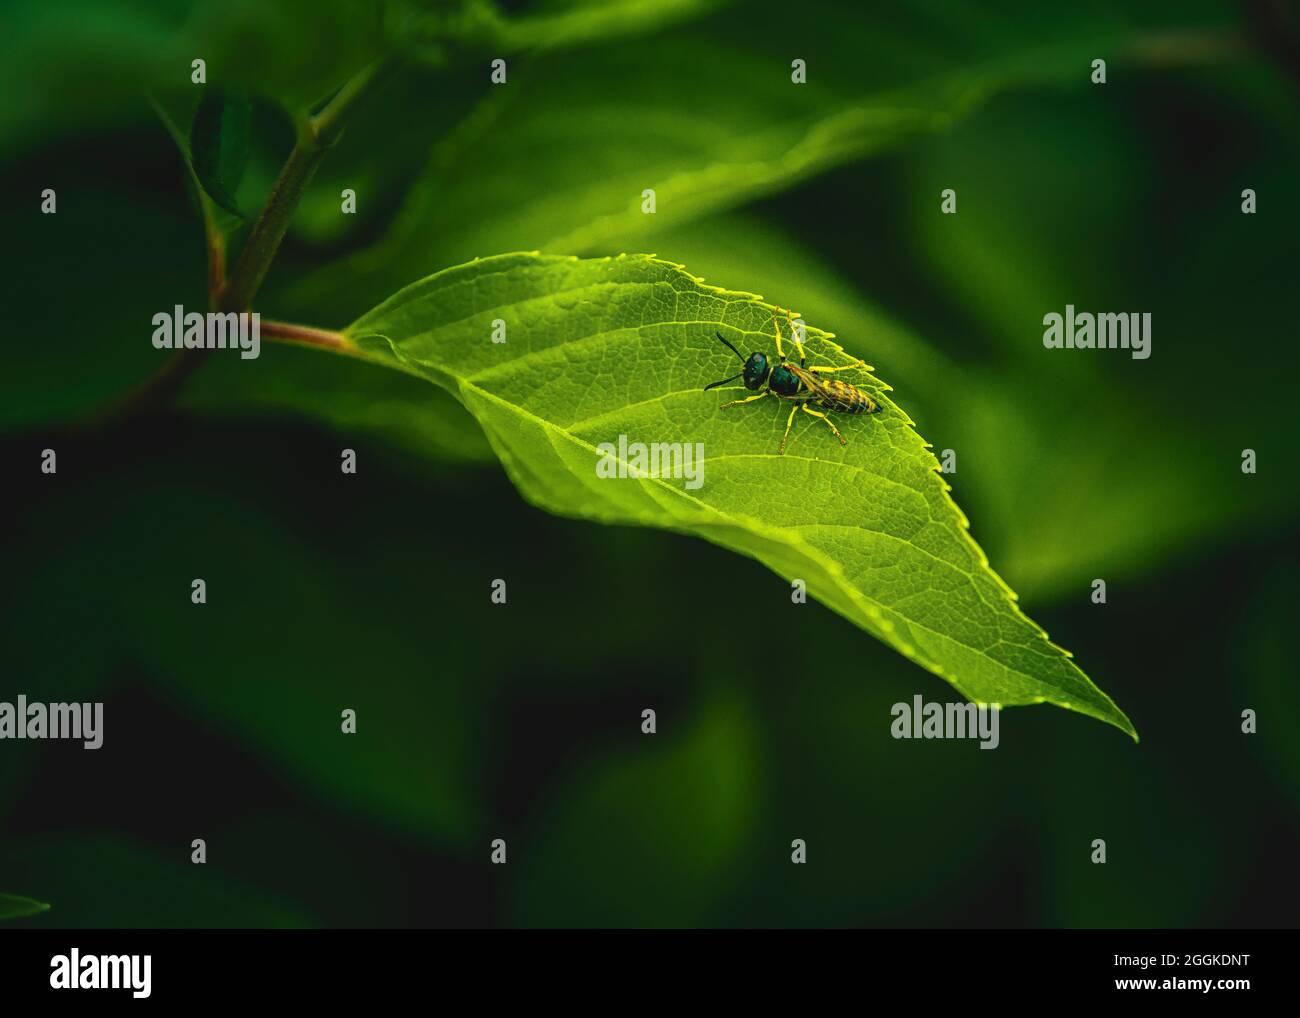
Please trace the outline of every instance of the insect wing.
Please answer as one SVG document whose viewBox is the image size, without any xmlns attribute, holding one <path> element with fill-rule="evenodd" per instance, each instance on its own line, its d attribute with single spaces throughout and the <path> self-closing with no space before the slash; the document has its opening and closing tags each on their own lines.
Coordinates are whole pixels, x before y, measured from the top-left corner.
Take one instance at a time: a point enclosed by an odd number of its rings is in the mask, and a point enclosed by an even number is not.
<svg viewBox="0 0 1300 1018">
<path fill-rule="evenodd" d="M 789 369 L 820 402 L 823 406 L 835 411 L 847 413 L 876 413 L 880 406 L 869 396 L 855 386 L 836 379 L 826 378 L 793 365 L 786 365 Z"/>
<path fill-rule="evenodd" d="M 828 384 L 829 380 L 821 377 L 791 363 L 787 363 L 785 367 L 801 381 L 807 389 L 819 396 L 825 396 L 829 398 L 837 398 L 833 388 Z"/>
</svg>

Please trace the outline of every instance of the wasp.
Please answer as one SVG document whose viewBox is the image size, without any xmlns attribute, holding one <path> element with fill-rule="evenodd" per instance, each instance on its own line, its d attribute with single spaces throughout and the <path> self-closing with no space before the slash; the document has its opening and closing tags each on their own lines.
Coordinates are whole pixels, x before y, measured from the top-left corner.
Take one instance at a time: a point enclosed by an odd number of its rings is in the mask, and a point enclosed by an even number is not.
<svg viewBox="0 0 1300 1018">
<path fill-rule="evenodd" d="M 843 366 L 807 365 L 803 346 L 795 333 L 792 313 L 787 311 L 792 340 L 800 357 L 798 367 L 787 361 L 778 320 L 774 310 L 773 317 L 778 363 L 773 365 L 766 353 L 752 352 L 747 359 L 719 332 L 714 335 L 743 362 L 742 371 L 734 376 L 706 385 L 704 392 L 742 378 L 746 389 L 759 390 L 756 395 L 722 404 L 721 409 L 736 407 L 770 396 L 788 401 L 792 404 L 779 450 L 783 456 L 795 414 L 800 411 L 824 421 L 843 446 L 848 443 L 827 414 L 833 412 L 854 415 L 878 413 L 882 408 L 872 397 L 854 385 L 824 376 L 841 371 L 866 367 L 863 361 Z"/>
</svg>

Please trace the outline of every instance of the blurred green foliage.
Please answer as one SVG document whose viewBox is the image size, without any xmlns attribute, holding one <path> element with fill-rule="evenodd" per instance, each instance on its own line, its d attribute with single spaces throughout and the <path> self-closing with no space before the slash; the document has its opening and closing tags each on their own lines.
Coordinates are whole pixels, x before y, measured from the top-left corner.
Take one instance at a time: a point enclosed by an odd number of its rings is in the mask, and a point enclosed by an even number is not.
<svg viewBox="0 0 1300 1018">
<path fill-rule="evenodd" d="M 0 889 L 53 904 L 27 925 L 1189 925 L 1293 925 L 1300 771 L 1285 639 L 1297 592 L 1290 322 L 1297 260 L 1296 76 L 1253 45 L 1243 4 L 919 4 L 910 12 L 825 3 L 627 6 L 591 29 L 598 4 L 78 2 L 9 4 L 0 55 L 0 181 L 6 196 L 8 360 L 0 381 L 0 429 L 13 489 L 5 501 L 5 695 L 106 701 L 105 748 L 6 743 L 0 757 Z M 761 567 L 695 540 L 552 519 L 520 502 L 469 416 L 424 383 L 306 351 L 265 347 L 256 372 L 214 358 L 167 412 L 100 432 L 77 427 L 155 369 L 147 322 L 158 309 L 204 304 L 203 240 L 183 161 L 142 95 L 149 89 L 189 133 L 191 59 L 205 57 L 210 82 L 253 90 L 252 157 L 237 200 L 256 209 L 293 137 L 288 118 L 391 50 L 413 57 L 363 109 L 322 168 L 262 296 L 264 313 L 337 327 L 402 284 L 469 257 L 531 247 L 591 255 L 650 249 L 721 285 L 798 296 L 798 308 L 880 369 L 923 436 L 958 455 L 954 491 L 982 545 L 1035 617 L 1123 704 L 1144 736 L 1140 747 L 1062 711 L 1007 711 L 999 749 L 888 738 L 889 705 L 948 688 L 817 605 L 791 607 L 786 586 Z M 1041 315 L 1064 306 L 1153 312 L 1153 358 L 1043 351 Z M 485 67 L 495 45 L 510 60 L 510 85 L 493 91 Z M 358 448 L 360 474 L 338 475 L 339 445 Z M 212 592 L 200 615 L 186 596 L 196 574 Z M 756 623 L 772 645 L 754 654 L 738 634 Z M 636 212 L 642 187 L 660 188 L 657 215 Z M 340 188 L 358 190 L 358 216 L 338 216 Z M 508 839 L 509 865 L 487 864 L 493 837 Z M 509 605 L 488 603 L 494 576 L 509 578 Z M 358 735 L 337 735 L 342 708 L 358 709 Z M 57 476 L 36 472 L 44 447 L 60 450 Z M 792 58 L 808 60 L 808 86 L 789 85 Z M 659 710 L 658 735 L 639 734 L 643 707 Z M 1093 58 L 1108 59 L 1108 85 L 1088 83 Z M 189 864 L 193 837 L 208 840 L 207 866 Z M 958 215 L 939 215 L 942 188 L 957 190 Z M 794 837 L 808 841 L 809 865 L 789 863 Z M 57 190 L 58 214 L 39 214 L 41 189 Z M 1088 601 L 1092 578 L 1108 580 L 1108 604 Z M 1258 451 L 1259 474 L 1240 473 L 1241 449 Z M 1088 862 L 1094 837 L 1109 845 L 1105 867 Z M 1259 214 L 1240 214 L 1245 187 L 1258 191 Z M 1245 708 L 1259 712 L 1259 735 L 1240 733 Z"/>
</svg>

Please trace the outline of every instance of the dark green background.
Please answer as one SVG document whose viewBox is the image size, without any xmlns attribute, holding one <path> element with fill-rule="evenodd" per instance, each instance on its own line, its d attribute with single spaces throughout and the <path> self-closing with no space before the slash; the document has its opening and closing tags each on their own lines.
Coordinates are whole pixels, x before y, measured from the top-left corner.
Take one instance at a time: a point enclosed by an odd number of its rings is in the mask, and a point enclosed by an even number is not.
<svg viewBox="0 0 1300 1018">
<path fill-rule="evenodd" d="M 1167 63 L 1113 62 L 1104 89 L 1088 84 L 1086 61 L 1069 82 L 1011 84 L 950 126 L 598 251 L 653 250 L 720 284 L 792 304 L 867 355 L 928 440 L 959 455 L 953 491 L 990 558 L 1038 622 L 1131 717 L 1143 740 L 1047 706 L 1005 711 L 999 749 L 889 738 L 893 702 L 956 698 L 949 687 L 814 603 L 796 607 L 778 576 L 696 539 L 554 519 L 523 503 L 495 463 L 478 460 L 472 423 L 447 441 L 299 413 L 357 379 L 359 402 L 391 383 L 311 352 L 263 347 L 269 400 L 221 389 L 219 364 L 175 407 L 100 429 L 81 425 L 158 365 L 146 325 L 155 310 L 204 304 L 203 242 L 177 151 L 143 102 L 124 51 L 164 52 L 191 4 L 52 4 L 83 13 L 80 30 L 48 31 L 35 5 L 18 5 L 3 130 L 5 368 L 0 370 L 4 635 L 0 699 L 104 700 L 105 747 L 0 742 L 0 889 L 53 903 L 31 926 L 787 925 L 1295 926 L 1300 697 L 1289 652 L 1300 596 L 1294 518 L 1297 68 L 1282 19 L 1258 46 L 1252 5 L 1151 5 L 1224 46 Z M 794 54 L 871 94 L 1003 41 L 1000 30 L 1069 38 L 1116 19 L 1117 4 L 1064 14 L 952 3 L 864 14 L 854 5 L 743 5 L 604 45 L 519 57 L 510 87 L 534 89 L 634 57 L 662 69 L 647 80 L 694 126 L 723 101 L 691 89 L 677 47 L 712 39 L 720 61 L 758 53 L 782 76 Z M 263 311 L 336 328 L 404 282 L 466 256 L 448 236 L 438 263 L 401 261 L 311 297 L 312 275 L 386 232 L 431 144 L 472 112 L 487 88 L 481 64 L 405 69 L 364 109 L 322 172 L 257 306 Z M 1152 311 L 1154 356 L 1042 350 L 1041 316 L 1070 302 L 1082 309 Z M 253 165 L 240 199 L 256 207 L 291 139 L 287 119 L 263 96 L 255 113 Z M 853 336 L 805 297 L 814 291 L 897 322 L 904 337 Z M 279 69 L 290 82 L 333 81 L 354 54 L 325 47 Z M 340 234 L 334 197 L 353 174 L 367 180 L 363 213 Z M 473 164 L 448 167 L 440 216 L 450 221 Z M 940 189 L 958 189 L 959 215 L 938 215 Z M 38 214 L 41 188 L 58 189 L 58 215 Z M 359 474 L 339 475 L 342 447 L 358 449 Z M 1241 188 L 1259 190 L 1259 214 L 1240 215 Z M 639 734 L 642 708 L 658 710 L 658 735 Z M 509 842 L 508 866 L 488 864 L 495 837 Z M 790 865 L 790 839 L 807 840 L 808 865 Z M 507 579 L 509 604 L 489 604 L 490 581 Z M 58 475 L 38 473 L 45 447 L 59 451 Z M 345 707 L 359 712 L 357 736 L 337 731 Z M 207 839 L 207 866 L 188 863 L 194 837 Z M 194 576 L 206 578 L 209 604 L 190 605 Z M 1244 447 L 1258 450 L 1259 474 L 1240 473 Z M 1107 865 L 1090 864 L 1092 839 L 1107 840 Z M 1246 707 L 1259 712 L 1258 735 L 1239 732 Z M 1110 585 L 1104 607 L 1088 598 L 1096 576 Z"/>
</svg>

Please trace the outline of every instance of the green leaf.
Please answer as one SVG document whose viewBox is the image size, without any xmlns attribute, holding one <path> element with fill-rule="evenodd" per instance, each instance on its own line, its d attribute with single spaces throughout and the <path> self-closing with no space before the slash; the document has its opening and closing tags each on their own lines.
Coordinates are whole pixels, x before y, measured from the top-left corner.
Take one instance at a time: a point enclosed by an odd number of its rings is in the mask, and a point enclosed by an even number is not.
<svg viewBox="0 0 1300 1018">
<path fill-rule="evenodd" d="M 293 116 L 320 101 L 366 65 L 384 57 L 413 58 L 442 67 L 474 68 L 474 76 L 487 86 L 486 59 L 541 48 L 573 47 L 652 30 L 713 6 L 712 0 L 567 0 L 521 16 L 502 17 L 484 0 L 429 3 L 424 0 L 65 0 L 6 0 L 4 31 L 0 35 L 0 157 L 9 156 L 23 146 L 91 124 L 101 128 L 141 114 L 140 93 L 193 95 L 191 61 L 204 59 L 208 83 L 230 86 L 270 99 Z"/>
<path fill-rule="evenodd" d="M 893 7 L 844 13 L 840 0 L 806 0 L 795 17 L 785 4 L 753 3 L 665 33 L 659 45 L 617 40 L 574 59 L 570 53 L 546 53 L 512 70 L 508 85 L 491 88 L 457 128 L 440 137 L 383 238 L 354 256 L 324 268 L 295 287 L 289 294 L 296 308 L 340 321 L 357 314 L 369 301 L 357 286 L 402 285 L 427 266 L 456 264 L 491 251 L 530 249 L 562 254 L 609 254 L 632 247 L 636 239 L 787 190 L 824 172 L 898 148 L 916 137 L 946 130 L 994 94 L 1031 85 L 1070 83 L 1087 95 L 1089 63 L 1101 52 L 1118 65 L 1142 58 L 1140 44 L 1197 21 L 1195 13 L 1176 8 L 1134 15 L 1126 5 L 1106 1 L 1085 12 L 1056 12 L 1048 19 L 1026 4 L 995 11 L 965 3 L 907 13 Z M 807 59 L 807 83 L 793 84 L 791 62 Z M 656 212 L 643 212 L 644 190 L 655 190 Z"/>
<path fill-rule="evenodd" d="M 357 313 L 356 283 L 396 287 L 412 277 L 412 266 L 457 263 L 487 252 L 528 246 L 555 253 L 604 253 L 610 246 L 780 191 L 821 172 L 947 124 L 958 86 L 910 96 L 880 95 L 858 102 L 843 101 L 822 88 L 792 86 L 787 65 L 743 51 L 718 52 L 716 34 L 702 32 L 674 38 L 674 64 L 693 68 L 690 75 L 667 74 L 661 49 L 640 44 L 606 47 L 577 62 L 557 56 L 519 73 L 528 83 L 491 91 L 465 121 L 436 145 L 425 168 L 406 193 L 392 227 L 377 243 L 306 278 L 288 294 L 295 307 L 313 308 L 315 316 Z M 656 213 L 643 213 L 643 191 L 655 190 Z M 700 94 L 711 96 L 707 120 L 696 112 Z"/>
<path fill-rule="evenodd" d="M 799 235 L 749 215 L 732 214 L 662 234 L 660 251 L 707 278 L 742 278 L 759 292 L 796 292 L 804 310 L 834 323 L 847 353 L 888 365 L 891 384 L 908 394 L 907 408 L 919 431 L 939 449 L 957 448 L 961 469 L 951 477 L 960 504 L 974 522 L 982 544 L 1012 587 L 1039 607 L 1052 600 L 1078 597 L 1097 576 L 1128 581 L 1175 555 L 1202 549 L 1207 538 L 1258 530 L 1284 521 L 1300 490 L 1262 474 L 1247 485 L 1223 483 L 1223 464 L 1236 464 L 1240 453 L 1229 445 L 1237 437 L 1216 418 L 1190 419 L 1180 400 L 1189 384 L 1165 371 L 1169 358 L 1157 357 L 1136 393 L 1112 376 L 1100 386 L 1092 370 L 1062 371 L 1033 332 L 1020 359 L 994 351 L 979 358 L 965 330 L 956 332 L 967 355 L 956 359 L 934 345 L 946 335 L 943 322 L 919 321 L 897 313 L 898 291 L 872 298 Z M 854 274 L 872 280 L 874 262 Z M 1256 411 L 1250 433 L 1263 435 Z"/>
<path fill-rule="evenodd" d="M 5 154 L 21 146 L 93 123 L 97 129 L 118 125 L 145 112 L 140 94 L 193 96 L 195 89 L 220 84 L 267 97 L 296 114 L 386 51 L 379 10 L 371 0 L 119 0 L 66 0 L 55 5 L 41 0 L 7 0 L 5 30 L 0 36 L 0 87 L 7 100 L 0 105 L 0 136 Z M 192 82 L 192 60 L 205 60 L 207 86 Z"/>
<path fill-rule="evenodd" d="M 460 0 L 455 4 L 432 5 L 426 0 L 387 0 L 386 19 L 395 49 L 404 56 L 437 64 L 447 63 L 449 56 L 488 53 L 496 57 L 536 48 L 554 49 L 606 41 L 651 30 L 721 5 L 722 0 L 551 0 L 539 10 L 523 11 L 505 18 L 490 0 Z"/>
<path fill-rule="evenodd" d="M 203 93 L 191 128 L 190 151 L 194 172 L 207 194 L 222 208 L 237 215 L 243 216 L 234 197 L 247 166 L 250 148 L 251 105 L 246 97 L 216 86 L 209 86 Z"/>
<path fill-rule="evenodd" d="M 0 893 L 0 920 L 26 917 L 43 913 L 50 909 L 50 905 L 22 896 Z"/>
<path fill-rule="evenodd" d="M 552 512 L 610 523 L 647 525 L 692 534 L 759 560 L 789 580 L 804 579 L 810 594 L 978 702 L 1008 705 L 1046 702 L 1088 714 L 1137 736 L 1126 716 L 1019 610 L 1014 594 L 989 567 L 937 470 L 937 461 L 904 412 L 883 394 L 889 388 L 863 370 L 854 379 L 883 404 L 879 415 L 841 421 L 848 443 L 843 448 L 812 417 L 798 421 L 786 456 L 776 455 L 786 413 L 768 402 L 723 413 L 718 403 L 746 392 L 738 386 L 706 394 L 701 387 L 736 368 L 735 359 L 712 337 L 716 329 L 746 349 L 772 350 L 772 307 L 756 296 L 706 285 L 677 266 L 643 254 L 588 260 L 531 254 L 500 255 L 441 272 L 403 290 L 346 329 L 361 356 L 425 378 L 451 392 L 475 416 L 517 487 L 530 501 Z M 598 477 L 601 444 L 621 441 L 704 445 L 704 483 L 687 488 L 687 477 Z M 828 331 L 807 327 L 813 361 L 849 362 Z M 492 322 L 506 321 L 507 342 L 491 342 Z"/>
<path fill-rule="evenodd" d="M 918 144 L 901 167 L 903 232 L 920 260 L 915 274 L 930 281 L 948 309 L 965 312 L 950 330 L 919 313 L 912 319 L 931 336 L 951 335 L 962 363 L 983 362 L 983 378 L 941 374 L 963 389 L 964 413 L 983 422 L 972 440 L 961 439 L 972 482 L 989 495 L 976 519 L 1001 522 L 998 561 L 1026 596 L 1075 592 L 1084 576 L 1126 581 L 1170 556 L 1202 548 L 1207 538 L 1287 527 L 1300 490 L 1279 473 L 1236 484 L 1242 447 L 1260 451 L 1294 426 L 1288 397 L 1300 360 L 1295 344 L 1235 342 L 1231 360 L 1238 376 L 1252 379 L 1249 414 L 1189 411 L 1188 396 L 1219 388 L 1206 380 L 1205 366 L 1222 358 L 1225 322 L 1241 337 L 1268 337 L 1291 312 L 1294 289 L 1294 229 L 1300 203 L 1279 176 L 1300 173 L 1295 144 L 1249 126 L 1260 119 L 1259 104 L 1229 104 L 1217 86 L 1244 77 L 1236 66 L 1179 83 L 1161 100 L 1147 71 L 1143 101 L 1113 107 L 1047 95 L 1005 96 L 951 132 Z M 1152 358 L 1050 351 L 1042 348 L 1042 315 L 1069 305 L 1088 311 L 1128 309 L 1152 312 L 1155 334 Z M 1204 106 L 1201 130 L 1234 156 L 1198 162 L 1172 186 L 1164 180 L 1162 151 L 1146 126 Z M 1239 195 L 1239 177 L 1278 202 L 1268 217 L 1242 216 L 1238 200 L 1214 200 L 1190 226 L 1175 214 L 1205 194 Z M 936 196 L 949 185 L 964 197 L 958 215 L 936 215 Z"/>
</svg>

